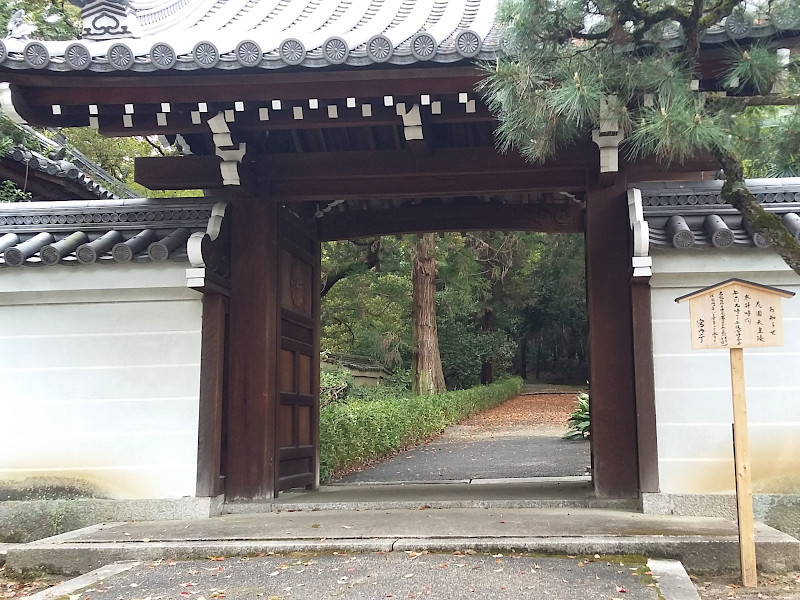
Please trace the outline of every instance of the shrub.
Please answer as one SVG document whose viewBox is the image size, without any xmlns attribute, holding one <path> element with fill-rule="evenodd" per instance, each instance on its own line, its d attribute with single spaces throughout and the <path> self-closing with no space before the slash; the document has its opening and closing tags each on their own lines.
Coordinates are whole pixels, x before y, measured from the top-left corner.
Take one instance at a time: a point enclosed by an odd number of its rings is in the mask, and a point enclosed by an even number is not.
<svg viewBox="0 0 800 600">
<path fill-rule="evenodd" d="M 575 408 L 571 413 L 568 421 L 569 429 L 565 435 L 564 433 L 563 439 L 582 439 L 590 437 L 590 424 L 589 395 L 586 393 L 579 393 L 576 398 L 576 404 Z"/>
<path fill-rule="evenodd" d="M 458 422 L 475 413 L 495 406 L 519 394 L 523 383 L 519 377 L 499 381 L 493 384 L 429 396 L 389 395 L 383 398 L 351 399 L 328 404 L 320 409 L 320 468 L 322 481 L 358 466 L 391 455 L 404 448 L 419 444 L 439 433 L 447 426 Z"/>
<path fill-rule="evenodd" d="M 320 406 L 323 407 L 335 402 L 341 401 L 346 397 L 353 386 L 353 379 L 348 371 L 340 367 L 323 367 L 320 371 Z"/>
</svg>

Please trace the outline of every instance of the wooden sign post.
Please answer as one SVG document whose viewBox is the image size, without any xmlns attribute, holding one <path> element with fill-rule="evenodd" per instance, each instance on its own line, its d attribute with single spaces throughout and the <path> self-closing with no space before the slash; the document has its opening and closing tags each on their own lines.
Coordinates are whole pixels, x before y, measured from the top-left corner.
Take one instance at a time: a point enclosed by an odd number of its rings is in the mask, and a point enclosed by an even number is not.
<svg viewBox="0 0 800 600">
<path fill-rule="evenodd" d="M 733 445 L 742 582 L 745 587 L 756 587 L 757 581 L 753 511 L 743 355 L 743 348 L 782 346 L 783 342 L 781 299 L 794 296 L 791 292 L 738 279 L 731 279 L 676 299 L 677 302 L 689 301 L 693 349 L 729 349 L 730 357 L 733 415 Z"/>
</svg>

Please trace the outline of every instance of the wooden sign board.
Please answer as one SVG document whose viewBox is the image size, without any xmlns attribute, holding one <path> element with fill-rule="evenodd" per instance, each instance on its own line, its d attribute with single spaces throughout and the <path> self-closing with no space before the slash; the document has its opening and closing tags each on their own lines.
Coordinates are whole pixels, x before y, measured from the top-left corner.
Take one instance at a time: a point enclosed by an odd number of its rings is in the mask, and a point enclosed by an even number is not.
<svg viewBox="0 0 800 600">
<path fill-rule="evenodd" d="M 742 581 L 745 587 L 755 587 L 758 583 L 756 563 L 753 508 L 746 407 L 743 348 L 781 346 L 783 342 L 781 299 L 793 296 L 791 292 L 738 279 L 731 279 L 678 298 L 676 302 L 689 301 L 692 349 L 729 349 L 731 369 L 731 381 L 733 412 L 733 444 Z"/>
<path fill-rule="evenodd" d="M 738 279 L 731 279 L 676 299 L 676 302 L 689 301 L 691 328 L 691 341 L 693 349 L 722 349 L 783 346 L 783 334 L 781 304 L 781 299 L 793 296 L 791 292 Z"/>
</svg>

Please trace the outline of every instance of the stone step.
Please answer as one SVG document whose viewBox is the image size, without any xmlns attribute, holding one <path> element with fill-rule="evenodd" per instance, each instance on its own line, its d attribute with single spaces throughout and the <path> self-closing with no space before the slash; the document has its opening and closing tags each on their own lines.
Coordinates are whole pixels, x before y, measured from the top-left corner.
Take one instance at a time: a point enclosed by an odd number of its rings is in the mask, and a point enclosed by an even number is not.
<svg viewBox="0 0 800 600">
<path fill-rule="evenodd" d="M 353 511 L 337 510 L 309 510 L 225 515 L 206 519 L 119 523 L 99 525 L 8 549 L 7 568 L 14 571 L 41 568 L 52 572 L 68 574 L 84 573 L 115 561 L 204 558 L 210 556 L 239 556 L 259 553 L 318 552 L 384 552 L 413 550 L 434 552 L 475 551 L 561 555 L 601 555 L 638 554 L 650 558 L 679 559 L 691 573 L 714 573 L 736 571 L 739 564 L 737 527 L 726 519 L 651 515 L 625 510 L 570 508 L 464 508 L 432 509 L 398 509 Z M 756 539 L 759 570 L 774 572 L 800 569 L 800 541 L 767 526 L 756 524 Z"/>
</svg>

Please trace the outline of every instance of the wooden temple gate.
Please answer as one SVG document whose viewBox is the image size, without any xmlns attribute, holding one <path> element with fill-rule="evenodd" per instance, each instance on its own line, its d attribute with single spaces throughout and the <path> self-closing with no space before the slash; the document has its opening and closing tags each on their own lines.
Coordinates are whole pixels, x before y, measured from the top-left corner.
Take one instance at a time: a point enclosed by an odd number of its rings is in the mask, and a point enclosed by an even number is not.
<svg viewBox="0 0 800 600">
<path fill-rule="evenodd" d="M 327 73 L 281 75 L 281 98 L 307 105 L 309 98 L 324 98 L 334 83 L 373 108 L 370 120 L 360 114 L 294 119 L 291 110 L 273 111 L 268 122 L 237 115 L 225 124 L 235 144 L 244 139 L 248 149 L 241 162 L 221 160 L 210 153 L 214 149 L 207 121 L 197 127 L 176 118 L 170 134 L 182 134 L 195 155 L 136 159 L 136 180 L 151 189 L 198 189 L 231 202 L 231 267 L 226 302 L 208 300 L 203 328 L 220 327 L 223 333 L 204 333 L 204 362 L 198 495 L 211 495 L 223 491 L 228 501 L 269 498 L 286 489 L 318 484 L 319 241 L 427 231 L 518 230 L 585 233 L 589 315 L 590 376 L 593 401 L 593 475 L 598 495 L 634 498 L 640 491 L 640 468 L 630 286 L 630 249 L 625 170 L 600 180 L 598 148 L 588 141 L 548 165 L 534 168 L 514 153 L 498 154 L 493 145 L 494 120 L 481 103 L 470 113 L 456 102 L 442 109 L 443 118 L 422 119 L 422 139 L 406 139 L 396 105 L 380 109 L 389 90 L 399 99 L 418 99 L 422 90 L 452 96 L 473 88 L 480 75 L 472 66 L 373 73 L 367 81 L 349 74 L 335 83 Z M 156 86 L 132 86 L 130 80 L 114 77 L 65 79 L 66 87 L 18 87 L 17 109 L 31 122 L 74 124 L 48 113 L 57 96 L 62 106 L 92 104 L 101 93 L 111 103 L 137 103 L 134 131 L 120 125 L 104 105 L 99 130 L 109 135 L 166 133 L 140 109 L 166 99 L 174 106 L 204 98 L 221 114 L 235 97 L 250 105 L 269 102 L 257 75 L 228 77 L 207 75 L 202 79 L 178 76 Z M 224 185 L 225 168 L 233 168 L 239 179 L 236 186 Z M 339 98 L 324 101 L 330 106 L 343 105 Z"/>
<path fill-rule="evenodd" d="M 631 290 L 631 239 L 626 193 L 628 182 L 664 177 L 652 164 L 621 164 L 618 171 L 600 168 L 601 150 L 588 138 L 544 166 L 530 166 L 516 153 L 499 154 L 494 145 L 495 120 L 475 91 L 482 74 L 470 61 L 389 66 L 375 58 L 369 68 L 342 66 L 330 69 L 287 68 L 267 70 L 250 66 L 247 52 L 237 58 L 244 67 L 225 71 L 203 62 L 213 47 L 195 47 L 196 68 L 173 72 L 161 49 L 131 71 L 123 53 L 98 56 L 95 64 L 113 63 L 109 69 L 69 62 L 71 72 L 48 72 L 47 64 L 17 65 L 17 54 L 5 53 L 1 67 L 7 82 L 4 107 L 30 123 L 47 126 L 92 126 L 108 136 L 161 135 L 180 145 L 188 155 L 136 159 L 136 180 L 150 189 L 199 189 L 229 202 L 230 270 L 205 289 L 197 495 L 210 496 L 224 492 L 227 501 L 268 499 L 292 487 L 312 487 L 318 484 L 319 299 L 320 241 L 429 231 L 516 230 L 586 233 L 594 484 L 598 496 L 635 497 L 642 491 L 657 491 L 654 406 L 649 341 L 649 296 Z M 706 165 L 693 164 L 692 171 L 706 170 Z"/>
</svg>

